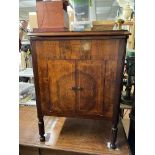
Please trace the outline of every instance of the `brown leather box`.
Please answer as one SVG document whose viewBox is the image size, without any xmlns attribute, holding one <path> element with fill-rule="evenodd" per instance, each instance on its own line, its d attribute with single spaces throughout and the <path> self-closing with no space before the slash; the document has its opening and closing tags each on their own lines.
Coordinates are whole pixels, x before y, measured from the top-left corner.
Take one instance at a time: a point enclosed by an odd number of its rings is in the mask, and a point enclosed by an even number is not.
<svg viewBox="0 0 155 155">
<path fill-rule="evenodd" d="M 55 30 L 61 29 L 61 30 L 69 28 L 69 21 L 67 11 L 66 9 L 67 5 L 64 1 L 37 1 L 36 6 L 37 17 L 38 23 L 38 28 L 43 30 L 44 31 L 48 31 L 48 29 L 57 29 Z M 65 4 L 66 7 L 64 7 Z"/>
</svg>

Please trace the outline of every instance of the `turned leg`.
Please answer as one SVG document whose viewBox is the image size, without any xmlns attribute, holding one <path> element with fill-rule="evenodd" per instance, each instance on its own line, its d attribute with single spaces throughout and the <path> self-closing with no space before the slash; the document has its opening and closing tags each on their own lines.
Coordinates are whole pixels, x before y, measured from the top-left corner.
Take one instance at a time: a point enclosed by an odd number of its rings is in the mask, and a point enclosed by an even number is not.
<svg viewBox="0 0 155 155">
<path fill-rule="evenodd" d="M 111 137 L 110 148 L 115 149 L 116 147 L 116 143 L 115 145 L 117 137 L 117 132 L 118 130 L 117 125 L 116 127 L 112 127 L 111 132 Z"/>
<path fill-rule="evenodd" d="M 115 118 L 114 116 L 113 119 L 111 131 L 111 135 L 110 148 L 115 149 L 116 147 L 117 134 L 118 130 L 117 126 L 119 121 L 119 110 L 116 110 L 114 114 Z"/>
<path fill-rule="evenodd" d="M 43 142 L 45 141 L 45 135 L 44 137 L 45 132 L 44 127 L 44 122 L 43 117 L 38 119 L 39 120 L 38 123 L 39 129 L 40 141 Z"/>
</svg>

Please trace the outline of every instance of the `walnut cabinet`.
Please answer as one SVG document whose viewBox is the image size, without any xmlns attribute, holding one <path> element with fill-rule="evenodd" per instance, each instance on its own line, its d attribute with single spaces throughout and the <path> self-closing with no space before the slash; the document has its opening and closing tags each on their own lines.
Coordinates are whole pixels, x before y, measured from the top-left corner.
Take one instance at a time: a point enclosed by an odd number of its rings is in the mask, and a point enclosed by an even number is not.
<svg viewBox="0 0 155 155">
<path fill-rule="evenodd" d="M 39 128 L 40 140 L 45 142 L 45 135 L 43 117 L 47 115 L 71 117 L 77 117 L 97 119 L 108 119 L 112 121 L 111 133 L 111 137 L 108 137 L 112 148 L 116 148 L 115 144 L 117 135 L 117 126 L 119 115 L 119 104 L 121 89 L 121 83 L 124 60 L 126 48 L 126 44 L 129 33 L 130 32 L 121 30 L 121 31 L 86 32 L 61 32 L 39 33 L 29 33 L 32 51 L 33 67 L 35 82 L 36 96 L 38 116 L 39 122 L 38 121 Z"/>
</svg>

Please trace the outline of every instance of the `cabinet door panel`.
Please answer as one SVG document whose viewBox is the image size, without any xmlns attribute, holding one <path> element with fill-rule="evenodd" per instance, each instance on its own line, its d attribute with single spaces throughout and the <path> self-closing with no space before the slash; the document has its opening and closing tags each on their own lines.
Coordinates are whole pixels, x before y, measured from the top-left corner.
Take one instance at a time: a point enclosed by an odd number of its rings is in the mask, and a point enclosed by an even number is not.
<svg viewBox="0 0 155 155">
<path fill-rule="evenodd" d="M 103 98 L 103 88 L 104 76 L 104 72 L 105 66 L 103 61 L 95 61 L 90 60 L 86 61 L 78 61 L 77 70 L 77 84 L 79 88 L 79 90 L 77 94 L 77 99 L 78 111 L 81 115 L 81 113 L 87 115 L 95 114 L 100 115 L 102 114 Z"/>
<path fill-rule="evenodd" d="M 49 60 L 48 63 L 48 75 L 49 81 L 50 99 L 51 111 L 55 113 L 61 113 L 59 114 L 66 113 L 74 113 L 75 109 L 75 93 L 72 89 L 75 85 L 75 63 L 73 60 L 69 61 L 59 60 Z"/>
</svg>

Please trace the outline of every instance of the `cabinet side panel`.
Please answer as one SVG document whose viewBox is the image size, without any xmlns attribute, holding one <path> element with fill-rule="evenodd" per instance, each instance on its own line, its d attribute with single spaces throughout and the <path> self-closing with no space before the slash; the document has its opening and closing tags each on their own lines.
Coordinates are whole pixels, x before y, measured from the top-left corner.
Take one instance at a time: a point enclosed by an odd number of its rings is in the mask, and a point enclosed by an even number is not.
<svg viewBox="0 0 155 155">
<path fill-rule="evenodd" d="M 103 111 L 104 115 L 110 115 L 112 117 L 113 110 L 113 106 L 115 103 L 115 93 L 117 85 L 116 84 L 116 77 L 117 61 L 115 60 L 109 60 L 105 62 L 105 74 L 104 89 L 104 104 Z"/>
<path fill-rule="evenodd" d="M 118 53 L 117 68 L 116 75 L 117 73 L 116 78 L 116 87 L 117 85 L 114 96 L 115 98 L 115 104 L 113 108 L 113 124 L 115 127 L 118 122 L 119 117 L 120 101 L 121 96 L 122 84 L 123 72 L 125 57 L 126 51 L 126 47 L 127 39 L 119 39 L 118 44 Z"/>
<path fill-rule="evenodd" d="M 43 48 L 43 46 L 44 42 L 40 41 L 36 41 L 36 56 L 38 56 L 34 59 L 37 59 L 37 74 L 38 72 L 37 76 L 39 88 L 38 87 L 39 91 L 39 95 L 41 104 L 41 109 L 43 113 L 48 113 L 50 109 L 49 100 L 49 89 L 48 85 L 49 81 L 48 82 L 47 66 L 47 62 L 46 53 L 48 53 L 44 51 L 46 51 L 45 49 L 47 48 Z"/>
<path fill-rule="evenodd" d="M 44 114 L 44 110 L 45 112 L 47 108 L 44 108 L 47 106 L 43 106 L 42 103 L 43 103 L 42 100 L 41 93 L 40 95 L 41 90 L 40 87 L 41 89 L 40 83 L 39 68 L 38 66 L 40 58 L 39 57 L 37 45 L 38 47 L 39 45 L 36 40 L 31 40 L 30 43 L 31 43 L 32 57 L 33 66 L 34 78 L 35 89 L 36 97 L 37 110 L 37 114 L 39 118 L 43 116 Z M 47 101 L 43 102 L 46 103 L 46 102 Z"/>
</svg>

